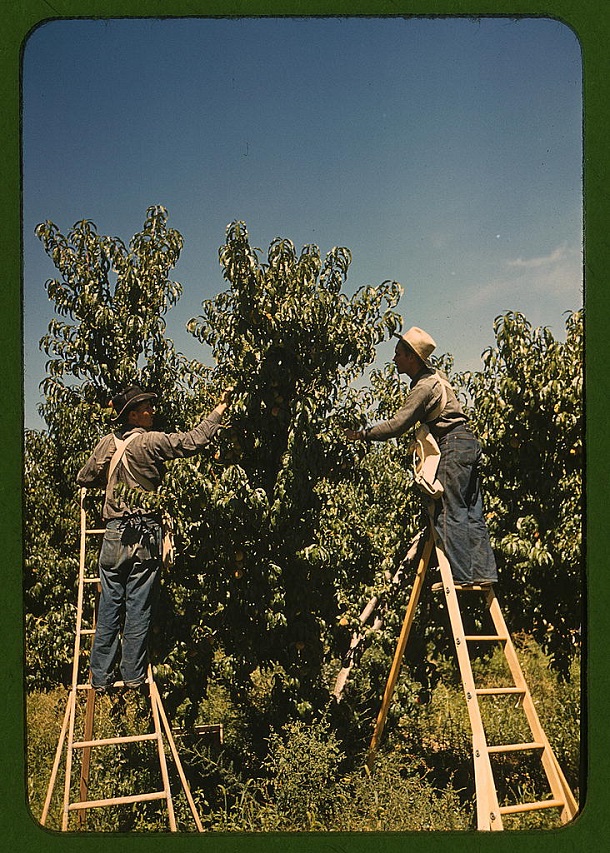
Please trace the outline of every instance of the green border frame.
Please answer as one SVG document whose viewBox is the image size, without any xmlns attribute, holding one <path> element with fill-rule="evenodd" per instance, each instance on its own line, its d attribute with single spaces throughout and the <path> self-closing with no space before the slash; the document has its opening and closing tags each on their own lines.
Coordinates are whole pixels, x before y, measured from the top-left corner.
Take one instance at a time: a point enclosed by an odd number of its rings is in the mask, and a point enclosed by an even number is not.
<svg viewBox="0 0 610 853">
<path fill-rule="evenodd" d="M 610 670 L 604 632 L 610 603 L 610 586 L 604 577 L 610 536 L 601 512 L 609 480 L 608 454 L 603 452 L 603 403 L 610 395 L 610 384 L 603 359 L 610 290 L 604 286 L 603 269 L 610 267 L 607 225 L 610 95 L 610 7 L 599 0 L 240 0 L 40 0 L 11 0 L 3 5 L 0 38 L 0 124 L 3 156 L 0 161 L 0 178 L 3 191 L 0 236 L 0 316 L 2 320 L 1 355 L 4 379 L 0 423 L 4 451 L 0 454 L 0 530 L 4 560 L 1 570 L 4 609 L 0 623 L 0 646 L 4 657 L 0 727 L 2 767 L 0 774 L 0 831 L 5 850 L 81 851 L 88 842 L 105 851 L 240 851 L 342 851 L 365 853 L 373 844 L 379 853 L 393 853 L 412 843 L 428 853 L 452 850 L 458 844 L 462 853 L 536 848 L 539 853 L 592 849 L 603 844 L 609 828 L 610 728 L 605 720 Z M 574 823 L 559 830 L 488 833 L 344 833 L 229 835 L 98 835 L 62 834 L 43 829 L 28 815 L 24 757 L 24 707 L 22 691 L 21 479 L 23 414 L 21 193 L 20 188 L 20 54 L 30 31 L 45 20 L 80 17 L 149 17 L 244 16 L 248 15 L 492 16 L 557 18 L 573 29 L 582 45 L 584 72 L 584 134 L 586 322 L 587 498 L 587 669 L 583 743 L 587 755 L 585 808 Z"/>
</svg>

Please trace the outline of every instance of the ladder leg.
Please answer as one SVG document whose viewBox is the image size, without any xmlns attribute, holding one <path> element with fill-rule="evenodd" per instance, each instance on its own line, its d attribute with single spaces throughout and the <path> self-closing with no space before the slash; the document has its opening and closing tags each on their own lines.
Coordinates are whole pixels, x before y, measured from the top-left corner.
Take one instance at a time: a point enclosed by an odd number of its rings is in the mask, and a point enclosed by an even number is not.
<svg viewBox="0 0 610 853">
<path fill-rule="evenodd" d="M 54 762 L 40 821 L 41 825 L 44 826 L 46 822 L 58 771 L 70 717 L 70 697 L 66 704 L 63 723 L 56 751 Z"/>
<path fill-rule="evenodd" d="M 163 784 L 167 803 L 170 828 L 171 832 L 176 832 L 177 829 L 168 772 L 167 763 L 163 742 L 163 735 L 161 727 L 159 714 L 160 698 L 157 686 L 149 670 L 148 682 L 150 693 L 150 700 L 153 717 L 155 732 L 157 736 L 157 740 L 158 754 Z"/>
<path fill-rule="evenodd" d="M 169 724 L 157 688 L 155 688 L 158 698 L 158 707 L 159 713 L 172 754 L 176 767 L 178 771 L 189 806 L 199 832 L 203 832 L 204 830 L 183 769 Z"/>
<path fill-rule="evenodd" d="M 367 768 L 372 769 L 378 744 L 382 735 L 401 665 L 420 595 L 433 546 L 433 536 L 430 531 L 418 564 L 415 579 L 402 627 L 389 676 L 387 681 L 381 706 L 367 756 L 366 762 Z"/>
<path fill-rule="evenodd" d="M 486 594 L 486 601 L 488 609 L 497 633 L 507 638 L 504 647 L 504 653 L 514 684 L 523 691 L 522 706 L 535 741 L 543 745 L 541 761 L 554 798 L 565 803 L 561 813 L 562 822 L 566 823 L 574 818 L 578 811 L 578 805 L 563 773 L 541 724 L 518 658 L 496 596 L 491 588 Z"/>
<path fill-rule="evenodd" d="M 62 831 L 67 831 L 69 818 L 69 809 L 71 782 L 73 751 L 74 732 L 77 698 L 75 688 L 70 692 L 69 703 L 69 719 L 64 787 L 63 815 L 62 816 Z"/>
<path fill-rule="evenodd" d="M 477 814 L 477 829 L 482 830 L 499 830 L 503 829 L 497 796 L 477 694 L 458 601 L 450 566 L 439 539 L 435 534 L 436 552 L 444 588 L 446 601 L 463 685 L 472 732 L 473 756 Z"/>
</svg>

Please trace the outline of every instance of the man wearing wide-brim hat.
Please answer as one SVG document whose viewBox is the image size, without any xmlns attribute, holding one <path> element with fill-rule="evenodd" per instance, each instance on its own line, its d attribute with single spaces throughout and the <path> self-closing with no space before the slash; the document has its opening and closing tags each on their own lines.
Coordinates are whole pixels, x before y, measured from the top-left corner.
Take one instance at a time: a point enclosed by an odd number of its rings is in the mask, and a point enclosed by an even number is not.
<svg viewBox="0 0 610 853">
<path fill-rule="evenodd" d="M 395 335 L 398 339 L 393 360 L 399 373 L 411 377 L 410 391 L 405 404 L 392 418 L 362 430 L 346 430 L 346 437 L 350 440 L 378 441 L 398 437 L 418 423 L 426 424 L 441 450 L 440 460 L 436 476 L 444 490 L 436 503 L 434 517 L 436 529 L 441 538 L 456 582 L 463 584 L 496 582 L 497 568 L 484 518 L 479 475 L 480 445 L 468 427 L 467 418 L 446 376 L 432 366 L 429 359 L 437 345 L 431 336 L 421 328 L 413 326 L 402 335 Z"/>
<path fill-rule="evenodd" d="M 230 398 L 230 391 L 225 391 L 215 409 L 191 431 L 168 433 L 153 430 L 155 394 L 132 384 L 112 398 L 110 405 L 114 411 L 112 419 L 118 427 L 100 440 L 89 459 L 77 475 L 77 483 L 83 487 L 105 488 L 103 512 L 105 530 L 100 552 L 99 565 L 102 590 L 99 604 L 96 631 L 90 659 L 92 684 L 98 693 L 106 692 L 117 680 L 115 665 L 120 657 L 119 669 L 125 686 L 136 688 L 145 683 L 148 656 L 147 643 L 162 561 L 162 536 L 161 519 L 158 515 L 128 504 L 115 490 L 118 485 L 153 493 L 161 483 L 166 461 L 194 455 L 206 446 L 219 427 Z"/>
</svg>

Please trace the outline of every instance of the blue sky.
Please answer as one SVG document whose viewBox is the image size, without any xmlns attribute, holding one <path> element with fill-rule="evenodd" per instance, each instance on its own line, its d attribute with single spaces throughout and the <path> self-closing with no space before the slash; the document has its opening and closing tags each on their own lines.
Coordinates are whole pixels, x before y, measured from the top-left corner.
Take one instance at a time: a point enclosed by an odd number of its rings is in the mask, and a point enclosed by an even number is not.
<svg viewBox="0 0 610 853">
<path fill-rule="evenodd" d="M 186 243 L 173 277 L 183 284 L 184 296 L 168 318 L 168 333 L 190 358 L 205 358 L 203 347 L 183 330 L 187 319 L 198 314 L 202 300 L 226 288 L 217 259 L 227 223 L 235 219 L 246 220 L 252 243 L 265 251 L 276 236 L 292 238 L 298 248 L 313 241 L 325 253 L 336 244 L 353 251 L 348 290 L 396 278 L 406 290 L 399 307 L 406 325 L 421 325 L 437 339 L 439 352 L 452 352 L 458 369 L 479 369 L 483 350 L 493 342 L 493 319 L 505 310 L 523 311 L 533 325 L 546 325 L 562 338 L 565 312 L 582 306 L 582 219 L 581 56 L 577 38 L 567 26 L 550 19 L 254 18 L 250 19 L 163 19 L 49 22 L 31 33 L 23 60 L 23 164 L 24 332 L 26 427 L 42 427 L 36 412 L 45 359 L 37 347 L 53 314 L 43 284 L 56 273 L 33 231 L 37 223 L 51 218 L 65 234 L 78 219 L 92 219 L 100 232 L 128 239 L 141 228 L 148 205 L 163 204 Z M 391 343 L 378 347 L 378 366 L 391 357 Z"/>
</svg>

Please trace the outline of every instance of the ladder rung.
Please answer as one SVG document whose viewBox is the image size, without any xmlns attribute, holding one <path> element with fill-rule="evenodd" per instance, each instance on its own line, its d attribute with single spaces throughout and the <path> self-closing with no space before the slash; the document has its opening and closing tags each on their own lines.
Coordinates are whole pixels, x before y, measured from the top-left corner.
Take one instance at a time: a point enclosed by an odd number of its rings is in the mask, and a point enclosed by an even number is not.
<svg viewBox="0 0 610 853">
<path fill-rule="evenodd" d="M 87 629 L 81 629 L 80 632 L 81 635 L 90 635 L 95 634 L 95 629 L 89 628 Z"/>
<path fill-rule="evenodd" d="M 466 641 L 492 641 L 507 642 L 508 638 L 509 637 L 497 635 L 466 635 L 465 638 Z"/>
<path fill-rule="evenodd" d="M 550 799 L 543 801 L 519 804 L 510 806 L 504 806 L 499 808 L 500 814 L 514 814 L 550 808 L 565 807 L 565 801 L 556 799 Z"/>
<path fill-rule="evenodd" d="M 90 577 L 86 578 L 83 578 L 84 583 L 100 583 L 101 580 L 100 577 Z"/>
<path fill-rule="evenodd" d="M 515 694 L 525 695 L 526 689 L 513 686 L 513 687 L 482 688 L 476 689 L 476 695 L 492 695 Z"/>
<path fill-rule="evenodd" d="M 536 742 L 528 742 L 530 743 L 512 744 L 489 746 L 487 748 L 488 753 L 502 753 L 516 751 L 524 751 L 540 749 L 544 749 L 546 745 Z"/>
<path fill-rule="evenodd" d="M 153 792 L 106 799 L 100 800 L 75 802 L 68 805 L 68 809 L 72 810 L 94 808 L 98 808 L 118 804 L 134 803 L 144 801 L 149 801 L 163 799 L 167 799 L 167 794 L 164 790 L 157 792 Z"/>
<path fill-rule="evenodd" d="M 77 684 L 76 687 L 77 690 L 91 690 L 95 688 L 89 683 L 85 683 L 83 684 Z M 108 686 L 112 688 L 117 688 L 125 686 L 124 681 L 117 681 Z"/>
<path fill-rule="evenodd" d="M 150 733 L 148 734 L 136 735 L 85 741 L 74 742 L 72 745 L 73 749 L 110 745 L 114 745 L 122 743 L 156 740 L 159 736 L 155 733 Z"/>
<path fill-rule="evenodd" d="M 104 534 L 106 531 L 105 527 L 101 529 L 89 529 L 85 530 L 85 534 Z"/>
</svg>

